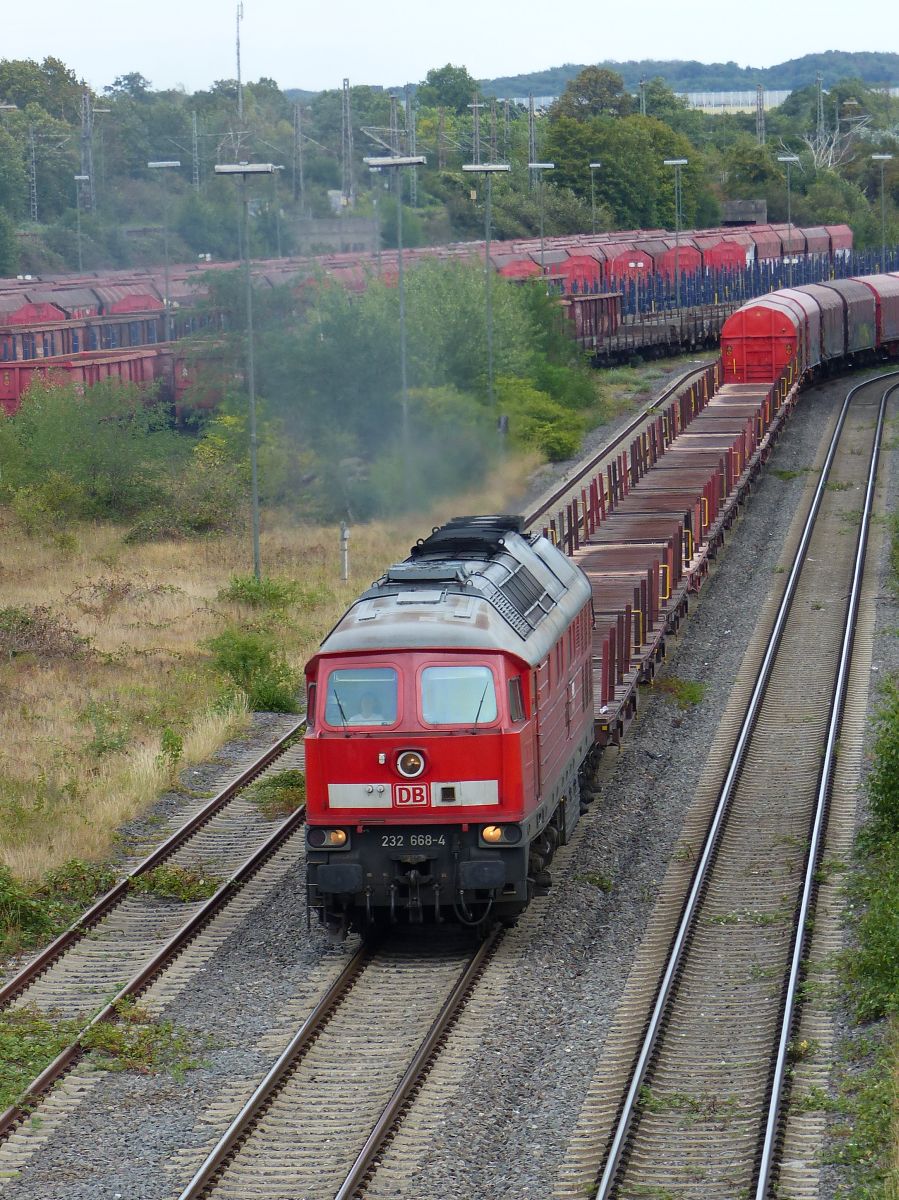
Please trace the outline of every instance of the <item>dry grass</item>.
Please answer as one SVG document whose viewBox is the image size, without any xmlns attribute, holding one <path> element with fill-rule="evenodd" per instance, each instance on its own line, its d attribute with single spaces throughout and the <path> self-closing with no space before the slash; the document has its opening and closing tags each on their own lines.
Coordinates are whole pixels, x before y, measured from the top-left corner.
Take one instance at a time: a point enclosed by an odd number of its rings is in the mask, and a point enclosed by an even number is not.
<svg viewBox="0 0 899 1200">
<path fill-rule="evenodd" d="M 131 545 L 122 542 L 123 530 L 100 524 L 75 527 L 76 548 L 67 550 L 26 537 L 9 510 L 0 510 L 0 609 L 42 607 L 90 641 L 86 651 L 60 655 L 33 651 L 0 660 L 0 716 L 5 734 L 0 745 L 0 858 L 19 878 L 36 878 L 69 858 L 101 859 L 108 853 L 118 827 L 148 806 L 172 781 L 172 764 L 160 752 L 161 733 L 168 728 L 184 739 L 181 766 L 208 758 L 245 720 L 245 710 L 215 708 L 222 685 L 210 670 L 203 643 L 230 622 L 259 622 L 259 611 L 216 598 L 234 575 L 250 573 L 248 538 L 232 536 L 200 541 Z M 518 460 L 507 463 L 490 490 L 460 498 L 409 518 L 351 530 L 349 582 L 340 581 L 338 528 L 299 525 L 270 513 L 263 524 L 262 559 L 267 576 L 296 580 L 301 588 L 299 602 L 272 618 L 292 665 L 301 667 L 356 594 L 433 525 L 459 512 L 504 510 L 531 464 Z"/>
</svg>

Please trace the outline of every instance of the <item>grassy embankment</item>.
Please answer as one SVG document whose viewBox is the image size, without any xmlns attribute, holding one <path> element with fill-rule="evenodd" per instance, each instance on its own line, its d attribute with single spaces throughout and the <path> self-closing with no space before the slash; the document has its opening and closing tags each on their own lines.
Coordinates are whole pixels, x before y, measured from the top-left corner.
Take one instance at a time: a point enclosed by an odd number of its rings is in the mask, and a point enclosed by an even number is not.
<svg viewBox="0 0 899 1200">
<path fill-rule="evenodd" d="M 867 781 L 869 820 L 857 839 L 855 867 L 848 888 L 849 918 L 854 940 L 842 963 L 843 1000 L 855 1025 L 839 1061 L 835 1096 L 821 1100 L 833 1112 L 832 1139 L 824 1159 L 840 1168 L 839 1195 L 850 1200 L 899 1200 L 899 675 L 883 683 L 874 737 L 871 769 Z M 899 595 L 899 515 L 894 514 L 891 523 L 891 571 L 893 592 Z"/>
<path fill-rule="evenodd" d="M 12 509 L 0 509 L 0 722 L 0 896 L 0 947 L 29 939 L 15 898 L 3 890 L 13 881 L 26 881 L 41 906 L 57 907 L 57 924 L 67 916 L 66 899 L 78 907 L 93 883 L 102 887 L 106 875 L 62 868 L 73 859 L 101 864 L 116 844 L 117 830 L 176 782 L 180 767 L 205 759 L 244 723 L 246 707 L 213 665 L 208 642 L 226 630 L 259 631 L 283 648 L 289 665 L 297 671 L 354 595 L 433 524 L 459 511 L 500 511 L 512 504 L 534 462 L 510 459 L 493 488 L 445 502 L 435 511 L 351 531 L 351 579 L 340 582 L 337 528 L 304 526 L 266 513 L 262 545 L 263 570 L 275 584 L 276 602 L 259 608 L 242 601 L 234 577 L 248 575 L 248 539 L 244 534 L 137 544 L 123 540 L 124 529 L 105 522 L 71 524 L 64 540 L 30 535 Z M 645 402 L 671 363 L 605 372 L 597 378 L 597 400 L 590 424 L 603 424 Z M 31 940 L 49 932 L 46 920 L 38 919 Z"/>
</svg>

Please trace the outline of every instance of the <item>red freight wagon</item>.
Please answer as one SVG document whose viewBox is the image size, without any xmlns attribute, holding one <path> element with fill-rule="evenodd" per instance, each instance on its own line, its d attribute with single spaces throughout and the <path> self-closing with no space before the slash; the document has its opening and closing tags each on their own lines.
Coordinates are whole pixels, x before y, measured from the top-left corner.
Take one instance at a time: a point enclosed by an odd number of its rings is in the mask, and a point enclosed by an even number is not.
<svg viewBox="0 0 899 1200">
<path fill-rule="evenodd" d="M 698 235 L 692 239 L 702 255 L 703 264 L 706 270 L 743 270 L 747 265 L 745 247 L 734 241 L 715 235 L 704 236 Z"/>
<path fill-rule="evenodd" d="M 761 261 L 772 261 L 782 257 L 782 240 L 778 233 L 770 226 L 751 226 L 747 231 L 755 244 L 756 252 L 756 260 Z"/>
<path fill-rule="evenodd" d="M 504 254 L 500 255 L 491 255 L 491 260 L 499 275 L 512 279 L 525 279 L 538 276 L 542 273 L 539 264 L 526 254 Z"/>
<path fill-rule="evenodd" d="M 588 253 L 579 250 L 570 254 L 567 260 L 558 269 L 558 273 L 563 277 L 565 294 L 576 292 L 582 293 L 598 289 L 601 285 L 604 257 L 600 260 L 601 251 Z"/>
<path fill-rule="evenodd" d="M 673 238 L 662 239 L 661 243 L 662 249 L 655 256 L 655 267 L 656 273 L 673 278 L 678 271 L 683 275 L 691 275 L 699 273 L 702 268 L 702 256 L 696 246 L 682 235 L 677 244 Z"/>
<path fill-rule="evenodd" d="M 63 310 L 67 318 L 74 320 L 100 315 L 100 302 L 96 294 L 90 287 L 65 287 L 55 286 L 51 289 L 41 289 L 40 293 L 29 293 L 33 298 L 48 301 Z"/>
<path fill-rule="evenodd" d="M 609 258 L 607 268 L 609 275 L 616 279 L 640 279 L 653 273 L 654 265 L 654 260 L 648 252 L 639 250 L 631 243 L 619 243 L 608 248 Z"/>
<path fill-rule="evenodd" d="M 845 349 L 847 353 L 874 348 L 876 343 L 876 306 L 873 291 L 857 279 L 843 279 L 820 285 L 839 294 L 845 306 L 845 328 L 846 334 Z"/>
<path fill-rule="evenodd" d="M 784 224 L 771 225 L 772 231 L 780 238 L 782 247 L 782 257 L 792 257 L 806 254 L 806 238 L 803 230 L 794 224 Z"/>
<path fill-rule="evenodd" d="M 799 317 L 794 312 L 768 297 L 747 303 L 729 316 L 722 327 L 721 340 L 724 382 L 773 382 L 797 357 L 797 347 L 802 345 Z"/>
<path fill-rule="evenodd" d="M 557 249 L 547 243 L 542 252 L 538 246 L 530 251 L 530 256 L 540 270 L 545 267 L 547 273 L 557 274 L 555 267 L 566 262 L 569 256 L 567 250 Z"/>
<path fill-rule="evenodd" d="M 899 274 L 878 274 L 858 279 L 859 281 L 871 289 L 875 296 L 876 316 L 876 343 L 878 348 L 896 342 L 899 338 Z"/>
<path fill-rule="evenodd" d="M 66 320 L 66 314 L 57 306 L 44 300 L 30 301 L 25 294 L 0 294 L 0 324 L 11 325 L 37 325 Z"/>
<path fill-rule="evenodd" d="M 841 297 L 832 290 L 820 284 L 809 284 L 793 290 L 809 297 L 815 302 L 820 314 L 819 341 L 817 347 L 817 354 L 804 365 L 812 367 L 830 359 L 842 357 L 845 352 L 845 330 L 844 307 Z"/>
<path fill-rule="evenodd" d="M 780 290 L 768 298 L 791 308 L 799 318 L 801 335 L 798 354 L 803 371 L 819 364 L 822 356 L 822 328 L 821 309 L 815 299 L 802 288 L 794 289 L 787 288 Z"/>
<path fill-rule="evenodd" d="M 164 307 L 161 297 L 157 295 L 150 285 L 136 286 L 138 287 L 97 285 L 93 288 L 100 302 L 103 314 L 122 314 L 126 313 L 160 311 Z"/>
<path fill-rule="evenodd" d="M 807 227 L 803 229 L 806 241 L 806 252 L 810 254 L 816 254 L 829 255 L 831 250 L 831 238 L 826 227 L 820 226 L 818 227 Z"/>
<path fill-rule="evenodd" d="M 829 235 L 831 245 L 830 252 L 832 256 L 845 258 L 849 256 L 853 248 L 853 234 L 849 225 L 842 224 L 824 227 Z"/>
</svg>

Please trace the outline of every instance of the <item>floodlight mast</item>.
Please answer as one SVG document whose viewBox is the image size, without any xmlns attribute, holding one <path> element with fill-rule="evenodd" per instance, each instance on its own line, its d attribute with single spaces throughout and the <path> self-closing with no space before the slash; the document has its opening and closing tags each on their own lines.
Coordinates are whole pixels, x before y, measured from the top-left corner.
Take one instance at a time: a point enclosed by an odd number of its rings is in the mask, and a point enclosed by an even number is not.
<svg viewBox="0 0 899 1200">
<path fill-rule="evenodd" d="M 885 273 L 888 269 L 886 262 L 886 233 L 884 172 L 887 161 L 892 161 L 894 155 L 887 153 L 875 153 L 870 156 L 872 160 L 878 162 L 880 167 L 880 186 L 882 239 L 881 244 L 881 259 L 880 270 Z"/>
<path fill-rule="evenodd" d="M 249 240 L 249 206 L 246 185 L 247 175 L 270 175 L 281 168 L 271 163 L 242 163 L 216 164 L 213 170 L 216 175 L 240 176 L 243 217 L 243 243 L 242 252 L 245 280 L 245 289 L 247 320 L 247 375 L 251 480 L 253 554 L 255 579 L 261 580 L 260 526 L 258 474 L 258 447 L 256 413 L 252 289 L 250 273 Z"/>
<path fill-rule="evenodd" d="M 493 344 L 492 275 L 490 259 L 492 179 L 495 174 L 509 173 L 511 169 L 510 164 L 498 163 L 477 163 L 462 164 L 462 172 L 467 173 L 482 174 L 486 181 L 485 214 L 485 290 L 486 332 L 488 367 L 488 401 L 491 411 L 495 411 Z"/>
<path fill-rule="evenodd" d="M 674 167 L 675 173 L 675 307 L 680 309 L 680 274 L 679 251 L 681 196 L 681 167 L 688 165 L 688 159 L 684 158 L 663 159 L 663 165 Z"/>
<path fill-rule="evenodd" d="M 169 210 L 167 176 L 169 170 L 180 168 L 181 164 L 180 160 L 156 160 L 147 162 L 147 169 L 161 171 L 163 188 L 163 222 L 164 244 L 164 333 L 166 342 L 171 341 L 173 336 L 171 316 L 169 255 Z"/>
<path fill-rule="evenodd" d="M 407 502 L 411 505 L 411 443 L 409 421 L 409 404 L 407 370 L 406 314 L 404 277 L 402 212 L 403 204 L 400 169 L 426 165 L 427 157 L 419 155 L 365 156 L 362 161 L 373 171 L 394 170 L 396 174 L 397 234 L 397 265 L 399 305 L 400 368 L 402 429 L 402 448 L 405 466 L 404 475 Z"/>
<path fill-rule="evenodd" d="M 592 232 L 595 236 L 596 230 L 596 213 L 595 190 L 595 170 L 600 169 L 603 163 L 597 161 L 588 163 L 590 172 L 591 186 L 591 202 Z"/>
<path fill-rule="evenodd" d="M 801 161 L 797 155 L 789 154 L 777 155 L 777 161 L 786 164 L 787 192 L 788 235 L 790 242 L 790 246 L 788 258 L 788 277 L 789 287 L 793 286 L 793 257 L 791 209 L 791 168 L 793 164 L 797 164 Z"/>
<path fill-rule="evenodd" d="M 546 273 L 545 264 L 544 214 L 544 196 L 543 173 L 555 169 L 555 164 L 551 162 L 538 162 L 534 161 L 528 163 L 528 169 L 536 175 L 539 181 L 539 228 L 541 263 L 541 273 L 544 277 Z"/>
</svg>

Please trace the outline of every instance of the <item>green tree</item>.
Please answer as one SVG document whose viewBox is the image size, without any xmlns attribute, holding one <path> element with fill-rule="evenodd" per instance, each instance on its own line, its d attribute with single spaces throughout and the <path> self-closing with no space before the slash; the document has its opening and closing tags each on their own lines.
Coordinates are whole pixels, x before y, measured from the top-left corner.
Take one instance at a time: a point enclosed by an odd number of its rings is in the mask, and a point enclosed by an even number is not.
<svg viewBox="0 0 899 1200">
<path fill-rule="evenodd" d="M 18 270 L 19 254 L 19 249 L 13 224 L 4 212 L 0 209 L 0 276 L 11 276 L 16 274 Z"/>
<path fill-rule="evenodd" d="M 27 390 L 18 413 L 0 423 L 0 479 L 7 499 L 24 492 L 28 507 L 54 511 L 57 498 L 63 495 L 69 515 L 96 516 L 117 519 L 129 518 L 161 497 L 172 470 L 183 454 L 177 435 L 168 428 L 168 413 L 137 387 L 106 379 L 91 388 L 89 404 L 73 384 L 35 383 Z"/>
<path fill-rule="evenodd" d="M 15 103 L 21 110 L 33 103 L 51 116 L 71 121 L 76 120 L 79 115 L 83 88 L 74 73 L 58 59 L 48 55 L 40 64 L 33 60 L 0 60 L 0 95 L 6 103 Z"/>
<path fill-rule="evenodd" d="M 633 99 L 625 92 L 622 77 L 613 71 L 595 66 L 588 66 L 566 85 L 565 91 L 552 107 L 550 114 L 551 119 L 562 117 L 584 120 L 601 116 L 623 116 L 632 111 Z"/>
<path fill-rule="evenodd" d="M 430 69 L 417 91 L 417 99 L 420 105 L 434 107 L 445 107 L 459 114 L 464 113 L 476 94 L 480 99 L 480 89 L 476 80 L 472 77 L 464 66 L 458 67 L 448 63 L 443 67 Z"/>
</svg>

